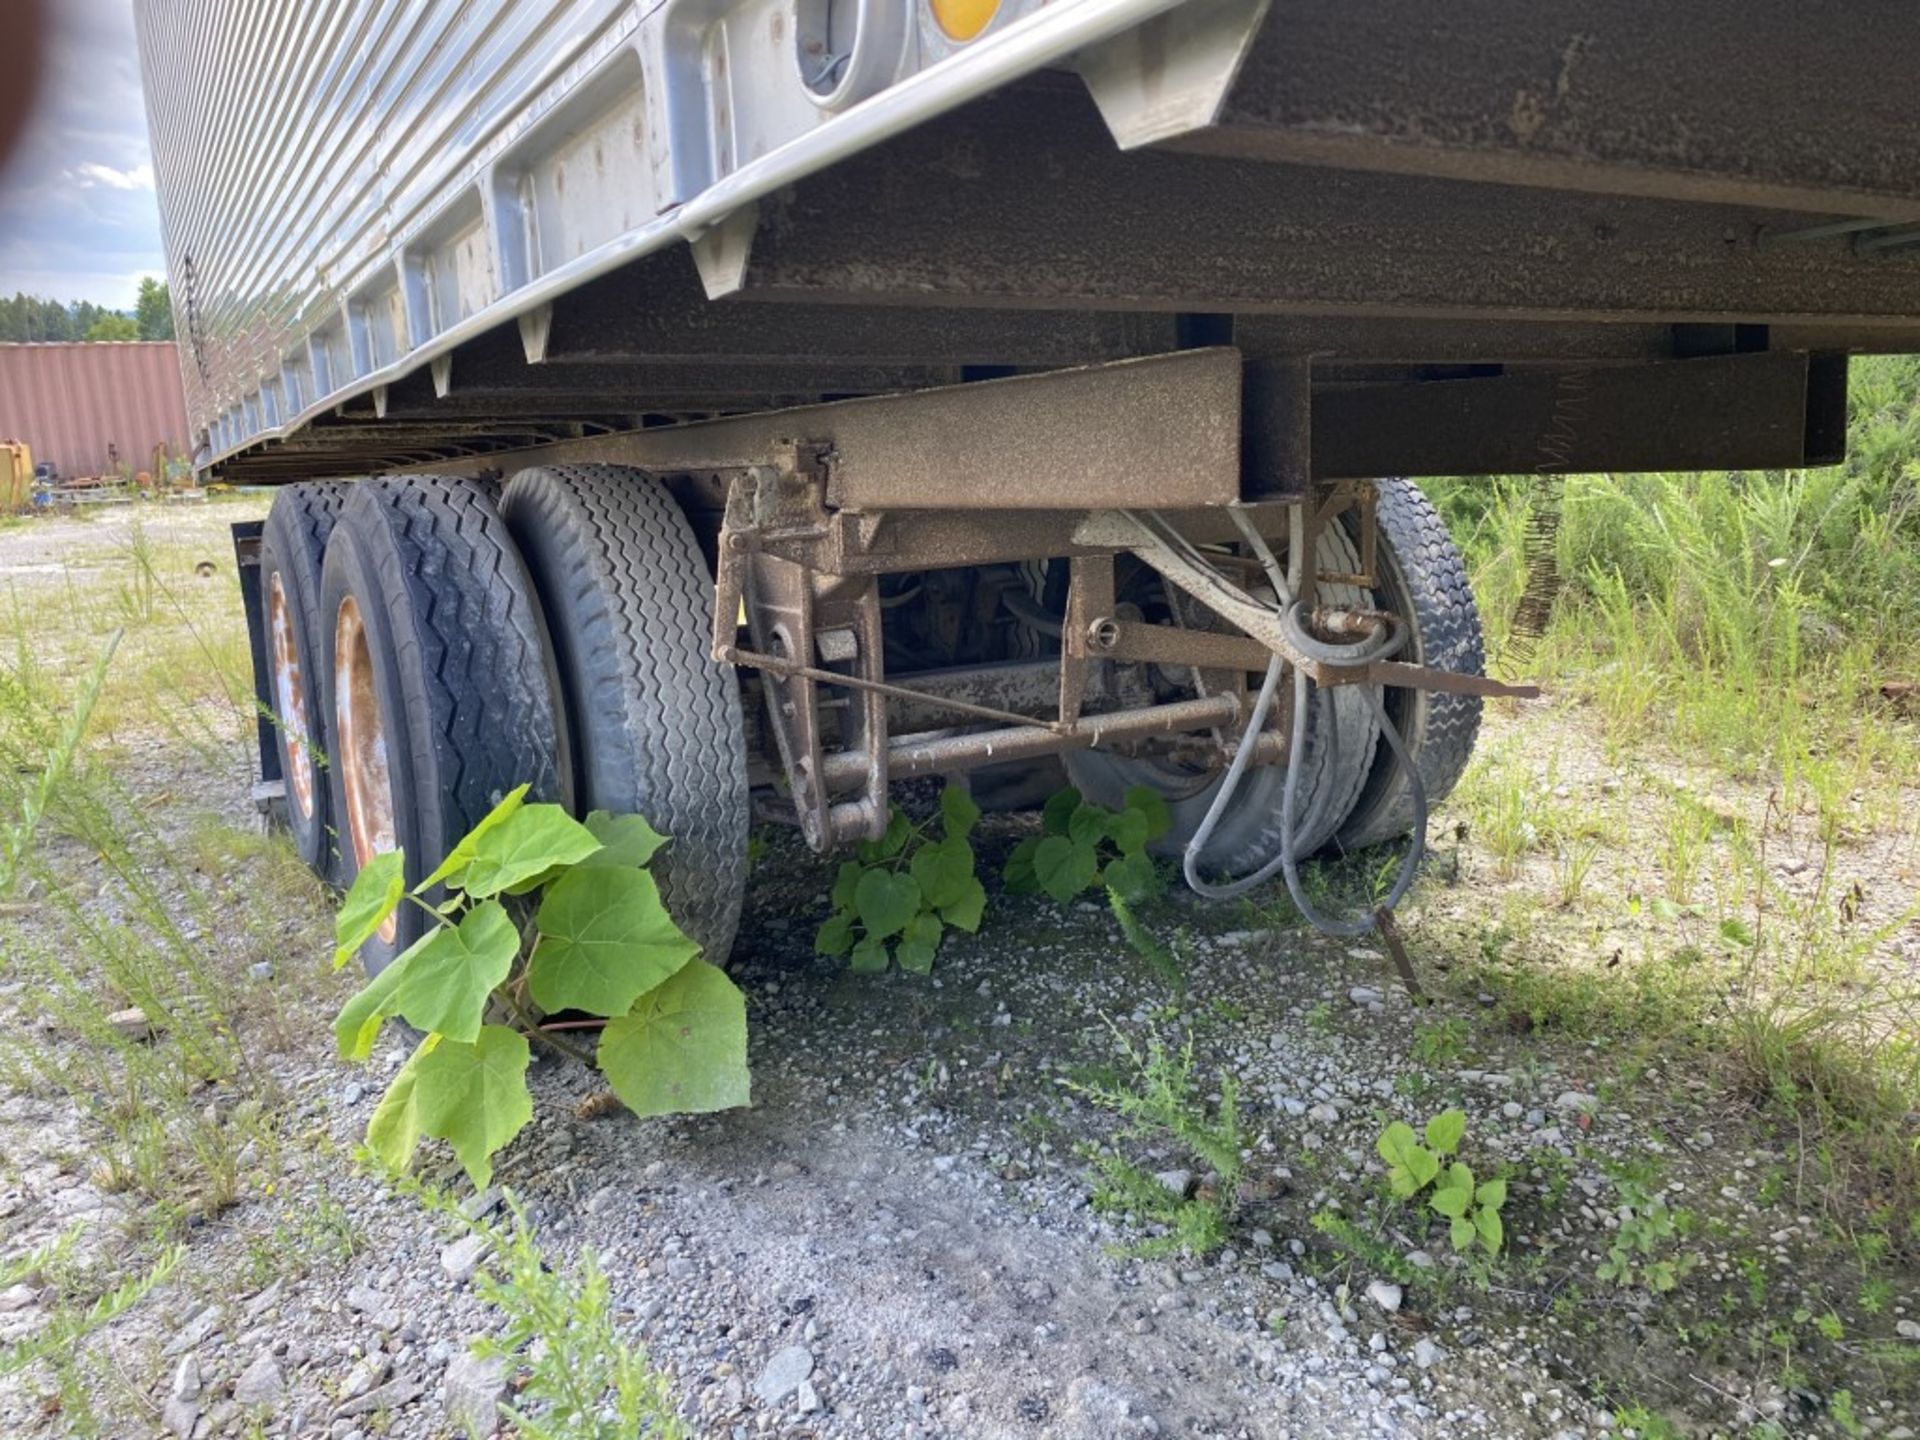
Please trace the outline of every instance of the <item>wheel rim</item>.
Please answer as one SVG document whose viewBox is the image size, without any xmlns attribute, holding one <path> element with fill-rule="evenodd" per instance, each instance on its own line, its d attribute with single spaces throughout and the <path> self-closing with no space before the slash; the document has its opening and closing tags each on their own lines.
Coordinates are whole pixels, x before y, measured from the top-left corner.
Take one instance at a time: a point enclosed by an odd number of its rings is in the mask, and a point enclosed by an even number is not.
<svg viewBox="0 0 1920 1440">
<path fill-rule="evenodd" d="M 268 591 L 269 663 L 275 711 L 282 738 L 287 793 L 302 820 L 311 820 L 315 813 L 315 768 L 312 755 L 304 675 L 295 638 L 293 609 L 287 597 L 279 570 L 270 575 Z"/>
<path fill-rule="evenodd" d="M 341 768 L 348 834 L 357 869 L 365 866 L 374 855 L 398 848 L 385 728 L 376 687 L 370 640 L 357 601 L 351 595 L 341 601 L 336 620 L 335 655 L 336 764 Z M 391 943 L 397 931 L 397 917 L 391 914 L 379 930 L 381 940 Z"/>
</svg>

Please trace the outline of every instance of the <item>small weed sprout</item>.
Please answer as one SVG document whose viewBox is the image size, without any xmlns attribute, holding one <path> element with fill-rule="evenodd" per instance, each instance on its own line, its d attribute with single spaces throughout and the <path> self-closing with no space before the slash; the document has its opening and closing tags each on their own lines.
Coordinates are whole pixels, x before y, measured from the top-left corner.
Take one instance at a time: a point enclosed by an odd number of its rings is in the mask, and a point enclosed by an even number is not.
<svg viewBox="0 0 1920 1440">
<path fill-rule="evenodd" d="M 86 1363 L 80 1342 L 124 1315 L 169 1278 L 185 1256 L 182 1246 L 166 1246 L 148 1266 L 82 1305 L 72 1292 L 88 1288 L 86 1277 L 71 1273 L 70 1261 L 75 1233 L 70 1232 L 52 1243 L 0 1265 L 0 1290 L 36 1273 L 54 1277 L 59 1297 L 47 1322 L 25 1338 L 0 1345 L 0 1379 L 43 1365 L 53 1372 L 59 1386 L 63 1409 L 78 1429 L 93 1430 L 92 1398 L 99 1388 L 84 1371 Z"/>
<path fill-rule="evenodd" d="M 512 1433 L 527 1440 L 625 1440 L 641 1434 L 651 1440 L 690 1440 L 691 1433 L 678 1414 L 669 1378 L 653 1366 L 644 1348 L 625 1341 L 616 1327 L 610 1285 L 594 1251 L 583 1249 L 567 1271 L 551 1264 L 517 1196 L 507 1192 L 508 1219 L 499 1224 L 466 1215 L 450 1194 L 404 1178 L 399 1188 L 448 1221 L 488 1241 L 487 1259 L 474 1275 L 475 1293 L 502 1316 L 498 1331 L 473 1341 L 473 1354 L 519 1370 L 513 1402 L 500 1405 L 500 1417 Z"/>
<path fill-rule="evenodd" d="M 1596 1278 L 1624 1287 L 1639 1287 L 1658 1294 L 1671 1292 L 1701 1260 L 1697 1253 L 1669 1253 L 1681 1235 L 1680 1220 L 1645 1178 L 1616 1167 L 1609 1174 L 1621 1204 L 1619 1223 L 1605 1257 L 1596 1268 Z"/>
<path fill-rule="evenodd" d="M 1227 1214 L 1244 1172 L 1244 1137 L 1239 1116 L 1237 1086 L 1231 1074 L 1221 1074 L 1211 1115 L 1197 1088 L 1191 1035 L 1177 1051 L 1155 1036 L 1140 1047 L 1113 1028 L 1129 1074 L 1116 1078 L 1065 1082 L 1071 1091 L 1122 1118 L 1121 1140 L 1173 1140 L 1208 1168 L 1213 1179 L 1175 1191 L 1163 1179 L 1111 1150 L 1089 1146 L 1081 1148 L 1100 1176 L 1093 1203 L 1105 1213 L 1132 1214 L 1167 1227 L 1168 1234 L 1132 1247 L 1133 1254 L 1154 1255 L 1182 1252 L 1201 1256 L 1226 1243 Z"/>
<path fill-rule="evenodd" d="M 38 777 L 16 800 L 17 815 L 0 833 L 0 893 L 0 902 L 10 898 L 20 883 L 37 830 L 75 761 L 112 661 L 122 639 L 122 631 L 113 631 L 73 702 L 72 714 L 40 760 Z"/>
<path fill-rule="evenodd" d="M 1556 848 L 1553 864 L 1557 899 L 1561 908 L 1568 909 L 1577 905 L 1582 898 L 1589 875 L 1601 849 L 1599 838 L 1588 835 L 1575 835 L 1560 841 Z"/>
<path fill-rule="evenodd" d="M 1449 1221 L 1449 1235 L 1455 1250 L 1466 1251 L 1479 1242 L 1489 1254 L 1497 1255 L 1504 1245 L 1504 1224 L 1501 1213 L 1507 1197 L 1507 1182 L 1500 1177 L 1477 1183 L 1470 1166 L 1446 1158 L 1456 1153 L 1467 1129 L 1466 1115 L 1457 1109 L 1444 1111 L 1427 1122 L 1424 1134 L 1426 1145 L 1410 1126 L 1397 1120 L 1388 1125 L 1375 1144 L 1389 1168 L 1388 1185 L 1395 1197 L 1406 1200 L 1425 1194 L 1428 1207 Z"/>
<path fill-rule="evenodd" d="M 1466 1052 L 1469 1036 L 1469 1027 L 1463 1018 L 1455 1016 L 1444 1019 L 1417 1023 L 1414 1034 L 1413 1053 L 1423 1066 L 1432 1067 L 1452 1064 Z"/>
</svg>

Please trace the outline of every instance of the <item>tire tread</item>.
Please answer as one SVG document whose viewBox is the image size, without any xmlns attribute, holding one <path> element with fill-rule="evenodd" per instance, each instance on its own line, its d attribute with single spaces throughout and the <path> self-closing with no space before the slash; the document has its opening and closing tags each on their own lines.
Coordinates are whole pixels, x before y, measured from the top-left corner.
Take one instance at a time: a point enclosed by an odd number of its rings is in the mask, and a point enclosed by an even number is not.
<svg viewBox="0 0 1920 1440">
<path fill-rule="evenodd" d="M 673 841 L 653 864 L 671 912 L 714 958 L 723 962 L 733 942 L 746 881 L 749 814 L 742 715 L 737 682 L 709 653 L 712 586 L 707 565 L 685 516 L 668 490 L 642 473 L 614 466 L 566 466 L 524 472 L 507 485 L 501 509 L 527 553 L 555 624 L 555 648 L 569 686 L 582 807 L 641 813 Z"/>
<path fill-rule="evenodd" d="M 1481 623 L 1464 559 L 1437 511 L 1416 484 L 1403 478 L 1376 481 L 1379 565 L 1392 567 L 1393 586 L 1382 586 L 1381 602 L 1406 613 L 1413 627 L 1413 652 L 1402 657 L 1422 664 L 1475 675 L 1484 673 L 1484 646 Z M 1430 809 L 1450 794 L 1470 760 L 1478 735 L 1484 704 L 1479 697 L 1415 690 L 1400 708 L 1403 736 L 1418 768 Z M 1337 839 L 1348 851 L 1397 839 L 1410 831 L 1415 814 L 1409 785 L 1383 742 L 1370 779 Z"/>
</svg>

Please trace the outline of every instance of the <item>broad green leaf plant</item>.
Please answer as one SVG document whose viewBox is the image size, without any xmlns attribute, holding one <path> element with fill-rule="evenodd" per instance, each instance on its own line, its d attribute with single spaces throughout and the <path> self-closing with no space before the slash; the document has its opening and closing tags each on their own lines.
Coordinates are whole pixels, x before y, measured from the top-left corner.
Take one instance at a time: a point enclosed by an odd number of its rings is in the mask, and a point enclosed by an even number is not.
<svg viewBox="0 0 1920 1440">
<path fill-rule="evenodd" d="M 1096 885 L 1105 888 L 1110 907 L 1129 945 L 1164 974 L 1177 980 L 1179 968 L 1171 954 L 1139 921 L 1133 907 L 1162 893 L 1164 882 L 1147 849 L 1171 828 L 1171 816 L 1163 798 L 1149 787 L 1137 786 L 1126 790 L 1121 810 L 1113 811 L 1086 800 L 1079 790 L 1069 787 L 1051 795 L 1043 810 L 1043 834 L 1022 840 L 1009 854 L 1002 872 L 1008 890 L 1017 894 L 1045 893 L 1063 904 Z"/>
<path fill-rule="evenodd" d="M 841 863 L 832 892 L 833 912 L 816 935 L 816 952 L 833 958 L 847 957 L 854 972 L 883 973 L 895 960 L 905 972 L 930 974 L 939 946 L 949 926 L 972 934 L 980 924 L 987 898 L 975 871 L 975 856 L 970 837 L 981 815 L 977 805 L 963 789 L 949 785 L 940 797 L 938 839 L 932 834 L 933 818 L 917 826 L 896 806 L 881 840 L 859 842 L 855 859 Z"/>
<path fill-rule="evenodd" d="M 1411 1199 L 1426 1191 L 1426 1205 L 1449 1222 L 1450 1238 L 1455 1250 L 1469 1250 L 1478 1240 L 1490 1254 L 1498 1254 L 1504 1243 L 1504 1224 L 1500 1213 L 1506 1199 L 1506 1180 L 1498 1178 L 1478 1183 L 1467 1164 L 1446 1159 L 1457 1152 L 1468 1125 L 1464 1112 L 1452 1108 L 1433 1117 L 1425 1127 L 1425 1146 L 1412 1128 L 1399 1120 L 1388 1125 L 1377 1142 L 1377 1150 L 1389 1166 L 1388 1185 L 1395 1197 Z"/>
<path fill-rule="evenodd" d="M 490 1183 L 493 1157 L 533 1118 L 526 1074 L 531 1058 L 529 1036 L 586 1060 L 586 1053 L 542 1027 L 535 1012 L 582 1011 L 607 1020 L 593 1059 L 620 1100 L 638 1115 L 715 1111 L 749 1103 L 744 997 L 723 972 L 699 958 L 699 947 L 671 920 L 647 865 L 666 840 L 641 817 L 596 812 L 577 822 L 556 804 L 526 804 L 522 785 L 479 822 L 433 872 L 408 892 L 401 851 L 376 855 L 356 878 L 337 915 L 335 967 L 344 966 L 402 904 L 418 905 L 433 919 L 425 935 L 374 976 L 341 1010 L 333 1027 L 341 1056 L 364 1062 L 386 1020 L 399 1018 L 425 1036 L 395 1076 L 369 1122 L 367 1144 L 393 1171 L 406 1171 L 426 1136 L 447 1142 L 476 1186 Z M 533 916 L 525 934 L 506 902 L 520 897 Z M 426 898 L 443 886 L 445 899 Z"/>
</svg>

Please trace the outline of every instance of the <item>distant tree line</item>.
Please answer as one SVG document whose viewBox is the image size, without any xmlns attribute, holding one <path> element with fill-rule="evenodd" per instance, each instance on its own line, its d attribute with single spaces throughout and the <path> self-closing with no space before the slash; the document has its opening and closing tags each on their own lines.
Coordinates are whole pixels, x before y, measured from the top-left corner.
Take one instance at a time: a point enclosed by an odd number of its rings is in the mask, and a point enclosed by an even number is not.
<svg viewBox="0 0 1920 1440">
<path fill-rule="evenodd" d="M 141 280 L 135 308 L 131 315 L 81 300 L 66 303 L 21 292 L 8 299 L 0 297 L 0 342 L 25 343 L 39 342 L 169 340 L 175 337 L 167 283 L 148 278 Z"/>
</svg>

